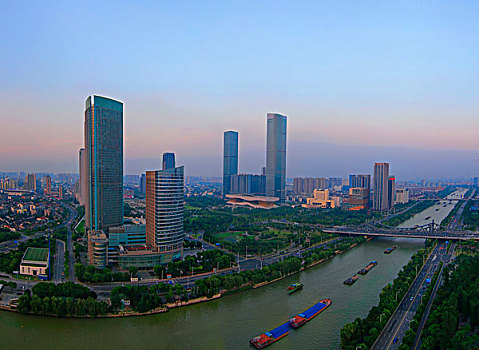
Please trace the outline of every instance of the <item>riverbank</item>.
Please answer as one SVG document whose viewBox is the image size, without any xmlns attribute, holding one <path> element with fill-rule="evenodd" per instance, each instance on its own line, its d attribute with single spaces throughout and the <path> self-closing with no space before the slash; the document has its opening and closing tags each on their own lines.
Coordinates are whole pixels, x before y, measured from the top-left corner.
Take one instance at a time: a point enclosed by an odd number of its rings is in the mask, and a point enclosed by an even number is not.
<svg viewBox="0 0 479 350">
<path fill-rule="evenodd" d="M 43 314 L 35 313 L 26 308 L 22 313 L 28 315 L 46 316 L 75 318 L 112 318 L 138 316 L 150 315 L 167 312 L 169 309 L 196 304 L 217 299 L 223 296 L 239 293 L 247 290 L 256 289 L 277 282 L 311 268 L 332 259 L 332 258 L 345 252 L 357 246 L 358 242 L 353 242 L 345 249 L 336 249 L 331 255 L 304 266 L 306 259 L 302 260 L 303 265 L 296 270 L 289 273 L 284 273 L 279 277 L 257 283 L 249 281 L 236 288 L 222 289 L 210 297 L 204 296 L 183 301 L 181 299 L 172 303 L 168 303 L 159 307 L 144 312 L 130 311 L 120 311 L 116 313 L 100 313 L 88 315 L 78 315 L 71 313 L 64 312 L 61 316 L 55 314 L 47 313 Z M 331 246 L 324 246 L 315 250 L 308 251 L 306 255 L 309 256 L 318 252 L 325 252 L 338 246 L 335 244 Z M 7 311 L 20 312 L 17 308 L 4 307 L 2 309 Z M 289 261 L 286 258 L 284 261 L 276 264 L 282 264 Z M 216 275 L 209 278 L 224 278 Z M 270 268 L 273 264 L 264 268 L 265 270 Z M 340 245 L 349 244 L 340 242 Z M 241 273 L 231 275 L 241 275 Z M 298 258 L 289 258 L 289 260 L 294 259 Z M 228 275 L 226 278 L 232 276 Z M 131 286 L 129 288 L 135 288 Z"/>
<path fill-rule="evenodd" d="M 327 310 L 299 332 L 291 332 L 289 336 L 274 345 L 275 350 L 300 349 L 339 349 L 341 327 L 359 317 L 365 317 L 370 309 L 378 303 L 380 290 L 396 278 L 398 271 L 423 244 L 420 240 L 377 238 L 359 245 L 352 249 L 301 273 L 260 288 L 250 290 L 246 293 L 236 293 L 210 301 L 173 309 L 167 312 L 147 317 L 125 317 L 90 319 L 70 319 L 25 315 L 15 312 L 3 312 L 0 317 L 0 336 L 5 350 L 35 350 L 39 348 L 66 350 L 81 350 L 85 348 L 113 347 L 120 348 L 134 347 L 139 350 L 156 348 L 160 343 L 163 348 L 209 349 L 213 343 L 224 349 L 248 349 L 249 339 L 277 325 L 279 320 L 286 320 L 316 303 L 319 298 L 329 298 L 334 302 Z M 369 273 L 350 287 L 343 286 L 344 279 L 372 260 L 376 260 L 380 263 Z M 293 281 L 303 283 L 303 289 L 292 295 L 287 294 L 287 289 Z M 383 254 L 384 249 L 393 245 L 399 246 L 392 255 Z M 46 338 L 44 334 L 55 334 Z M 36 339 L 32 345 L 31 339 Z"/>
</svg>

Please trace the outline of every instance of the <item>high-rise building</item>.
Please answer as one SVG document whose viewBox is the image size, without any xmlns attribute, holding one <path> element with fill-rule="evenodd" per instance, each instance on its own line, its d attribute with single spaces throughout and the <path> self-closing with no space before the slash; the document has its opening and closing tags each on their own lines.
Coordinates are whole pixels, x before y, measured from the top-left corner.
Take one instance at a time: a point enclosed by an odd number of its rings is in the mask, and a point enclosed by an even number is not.
<svg viewBox="0 0 479 350">
<path fill-rule="evenodd" d="M 265 195 L 265 186 L 266 178 L 264 175 L 250 174 L 236 174 L 231 176 L 231 182 L 230 193 L 235 194 L 248 194 Z"/>
<path fill-rule="evenodd" d="M 110 227 L 118 226 L 123 224 L 123 103 L 107 98 L 99 96 L 91 96 L 86 99 L 85 122 L 85 129 L 86 173 L 87 177 L 85 215 L 85 226 L 91 230 L 106 230 Z"/>
<path fill-rule="evenodd" d="M 406 188 L 402 188 L 400 189 L 396 189 L 396 198 L 395 203 L 408 203 L 409 201 L 409 190 Z"/>
<path fill-rule="evenodd" d="M 389 209 L 388 192 L 389 167 L 389 163 L 375 163 L 374 167 L 373 188 L 373 210 L 380 211 L 387 210 Z"/>
<path fill-rule="evenodd" d="M 473 182 L 474 186 L 477 187 L 478 187 L 479 183 L 479 177 L 474 177 Z"/>
<path fill-rule="evenodd" d="M 25 179 L 24 189 L 28 191 L 36 191 L 37 187 L 36 186 L 36 174 L 28 174 Z"/>
<path fill-rule="evenodd" d="M 174 168 L 176 163 L 175 160 L 175 154 L 173 153 L 165 152 L 167 153 L 163 153 L 163 157 L 162 168 L 164 170 Z"/>
<path fill-rule="evenodd" d="M 51 177 L 48 175 L 47 175 L 42 178 L 42 188 L 45 195 L 51 195 L 52 193 L 52 188 Z"/>
<path fill-rule="evenodd" d="M 153 252 L 159 252 L 163 254 L 162 262 L 167 262 L 173 259 L 181 256 L 184 236 L 184 166 L 146 172 L 146 243 L 152 248 Z"/>
<path fill-rule="evenodd" d="M 146 194 L 146 174 L 142 174 L 141 176 L 140 183 L 140 193 L 142 194 Z"/>
<path fill-rule="evenodd" d="M 224 149 L 223 172 L 223 195 L 229 194 L 231 191 L 231 175 L 238 174 L 238 132 L 234 131 L 225 131 L 224 134 Z"/>
<path fill-rule="evenodd" d="M 287 117 L 283 115 L 274 113 L 267 113 L 267 129 L 266 162 L 266 196 L 279 198 L 280 202 L 284 202 L 286 197 L 285 185 L 286 175 L 286 150 L 287 128 Z"/>
<path fill-rule="evenodd" d="M 388 183 L 388 203 L 389 209 L 393 208 L 395 203 L 396 198 L 395 177 L 393 176 L 389 176 Z"/>
<path fill-rule="evenodd" d="M 352 188 L 366 188 L 370 189 L 371 187 L 371 175 L 367 174 L 368 175 L 349 175 L 349 187 Z"/>
<path fill-rule="evenodd" d="M 86 151 L 83 147 L 79 151 L 79 201 L 80 205 L 85 205 L 86 203 L 86 194 L 88 183 L 87 166 L 87 162 Z"/>
</svg>

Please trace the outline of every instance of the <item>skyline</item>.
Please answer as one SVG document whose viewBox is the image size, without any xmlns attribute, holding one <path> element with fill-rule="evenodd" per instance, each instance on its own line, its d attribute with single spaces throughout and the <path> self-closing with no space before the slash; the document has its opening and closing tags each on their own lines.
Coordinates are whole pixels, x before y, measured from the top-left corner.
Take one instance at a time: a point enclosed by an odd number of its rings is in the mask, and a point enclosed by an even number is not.
<svg viewBox="0 0 479 350">
<path fill-rule="evenodd" d="M 108 4 L 98 4 L 98 11 L 87 12 L 88 5 L 71 4 L 58 7 L 32 4 L 25 8 L 11 3 L 4 6 L 11 15 L 2 24 L 2 44 L 10 48 L 1 59 L 0 72 L 4 78 L 0 90 L 1 117 L 0 148 L 1 171 L 78 172 L 77 154 L 82 138 L 83 101 L 88 95 L 97 94 L 119 100 L 125 103 L 125 173 L 139 173 L 159 167 L 162 152 L 175 152 L 188 175 L 221 175 L 222 161 L 221 134 L 226 130 L 237 130 L 242 136 L 239 157 L 241 171 L 258 173 L 265 164 L 265 113 L 278 112 L 289 116 L 287 176 L 346 176 L 350 173 L 371 171 L 375 161 L 389 161 L 398 179 L 454 177 L 473 177 L 479 172 L 477 142 L 479 93 L 475 87 L 479 69 L 474 63 L 479 57 L 479 26 L 475 18 L 479 5 L 474 3 L 457 6 L 443 2 L 389 4 L 335 5 L 321 3 L 296 5 L 243 3 L 223 5 L 172 4 L 125 5 L 112 10 Z M 271 15 L 282 25 L 272 26 L 262 19 Z M 107 8 L 112 17 L 100 16 Z"/>
</svg>

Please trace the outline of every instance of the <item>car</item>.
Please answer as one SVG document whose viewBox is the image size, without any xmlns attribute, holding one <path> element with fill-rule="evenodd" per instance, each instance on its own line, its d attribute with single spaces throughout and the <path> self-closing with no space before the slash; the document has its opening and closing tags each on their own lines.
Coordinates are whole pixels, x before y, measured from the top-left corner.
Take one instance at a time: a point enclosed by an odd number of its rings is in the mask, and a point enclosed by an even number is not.
<svg viewBox="0 0 479 350">
<path fill-rule="evenodd" d="M 393 341 L 393 344 L 396 344 L 398 341 L 399 340 L 398 337 L 395 337 Z"/>
<path fill-rule="evenodd" d="M 410 301 L 413 301 L 414 297 L 412 297 L 411 296 Z"/>
</svg>

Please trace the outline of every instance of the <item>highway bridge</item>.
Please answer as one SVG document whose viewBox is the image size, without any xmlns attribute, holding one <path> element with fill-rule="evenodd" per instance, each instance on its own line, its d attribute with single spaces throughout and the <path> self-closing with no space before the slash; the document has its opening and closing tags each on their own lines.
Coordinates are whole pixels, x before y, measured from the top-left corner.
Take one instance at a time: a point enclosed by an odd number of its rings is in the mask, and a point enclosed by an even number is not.
<svg viewBox="0 0 479 350">
<path fill-rule="evenodd" d="M 435 239 L 446 240 L 470 240 L 472 239 L 479 240 L 479 232 L 464 231 L 458 230 L 448 230 L 440 229 L 440 226 L 434 223 L 421 226 L 417 226 L 412 228 L 403 228 L 391 227 L 379 224 L 367 224 L 356 226 L 345 226 L 329 228 L 324 228 L 323 232 L 327 233 L 345 235 L 377 236 L 390 237 Z"/>
</svg>

